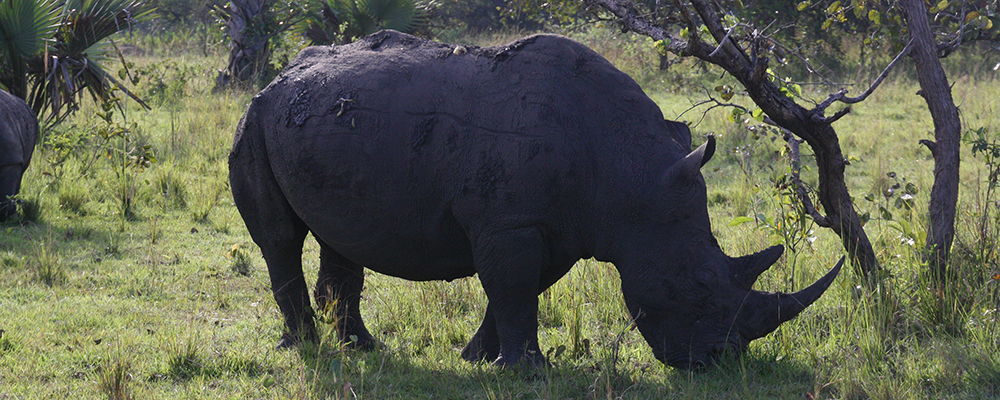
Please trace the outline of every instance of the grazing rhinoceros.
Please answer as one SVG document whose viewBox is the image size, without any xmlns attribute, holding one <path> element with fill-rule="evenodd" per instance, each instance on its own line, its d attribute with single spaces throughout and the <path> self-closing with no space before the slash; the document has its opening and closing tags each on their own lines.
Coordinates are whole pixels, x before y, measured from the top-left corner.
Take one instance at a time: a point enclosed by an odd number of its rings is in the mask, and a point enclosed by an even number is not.
<svg viewBox="0 0 1000 400">
<path fill-rule="evenodd" d="M 35 116 L 24 101 L 0 89 L 0 221 L 4 221 L 16 213 L 16 205 L 10 198 L 19 192 L 22 177 L 30 162 L 38 134 L 39 127 Z"/>
<path fill-rule="evenodd" d="M 272 290 L 288 330 L 279 342 L 279 348 L 316 336 L 301 260 L 304 237 L 310 231 L 321 245 L 321 262 L 315 297 L 321 307 L 335 300 L 340 338 L 364 347 L 376 343 L 364 324 L 358 307 L 365 269 L 411 280 L 450 280 L 478 274 L 488 299 L 483 323 L 461 354 L 467 361 L 491 360 L 498 365 L 545 362 L 537 341 L 538 297 L 583 257 L 612 262 L 619 271 L 628 310 L 658 359 L 677 368 L 713 362 L 723 350 L 740 352 L 815 301 L 838 275 L 840 263 L 813 285 L 792 295 L 751 290 L 756 278 L 783 254 L 780 245 L 740 259 L 726 256 L 711 233 L 704 182 L 699 169 L 714 153 L 714 138 L 690 152 L 690 132 L 684 124 L 665 121 L 659 109 L 634 81 L 587 47 L 558 35 L 534 35 L 503 46 L 482 48 L 442 44 L 391 31 L 381 31 L 347 46 L 305 48 L 272 83 L 254 97 L 238 128 L 230 157 L 230 178 L 235 201 L 269 268 Z"/>
</svg>

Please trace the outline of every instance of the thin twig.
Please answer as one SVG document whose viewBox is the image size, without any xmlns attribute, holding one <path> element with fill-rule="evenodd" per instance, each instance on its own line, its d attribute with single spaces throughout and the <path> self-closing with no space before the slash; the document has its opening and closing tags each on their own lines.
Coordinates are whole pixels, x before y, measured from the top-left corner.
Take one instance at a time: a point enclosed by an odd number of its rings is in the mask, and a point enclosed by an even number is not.
<svg viewBox="0 0 1000 400">
<path fill-rule="evenodd" d="M 721 40 L 719 44 L 714 51 L 712 51 L 709 55 L 709 57 L 714 57 L 721 49 L 722 51 L 723 46 L 727 41 L 735 30 L 735 27 L 731 28 L 729 28 L 724 36 Z"/>
<path fill-rule="evenodd" d="M 803 140 L 796 139 L 795 136 L 786 130 L 785 133 L 785 138 L 788 144 L 790 150 L 789 155 L 790 157 L 792 182 L 796 187 L 796 192 L 802 203 L 805 211 L 811 216 L 815 223 L 819 226 L 828 228 L 832 227 L 827 217 L 819 213 L 812 202 L 807 189 L 800 178 L 800 171 L 801 167 L 800 156 L 800 145 Z"/>
</svg>

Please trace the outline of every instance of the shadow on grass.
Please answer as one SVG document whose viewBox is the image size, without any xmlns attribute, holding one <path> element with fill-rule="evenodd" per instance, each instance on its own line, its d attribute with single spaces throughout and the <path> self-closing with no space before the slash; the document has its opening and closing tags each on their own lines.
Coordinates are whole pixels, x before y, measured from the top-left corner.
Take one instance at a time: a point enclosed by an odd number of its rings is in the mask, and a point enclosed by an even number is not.
<svg viewBox="0 0 1000 400">
<path fill-rule="evenodd" d="M 805 366 L 789 361 L 768 361 L 759 357 L 732 358 L 703 372 L 688 371 L 624 360 L 614 361 L 610 356 L 555 360 L 550 368 L 527 368 L 499 369 L 486 363 L 470 364 L 460 360 L 458 350 L 454 351 L 454 359 L 436 359 L 424 356 L 413 357 L 390 350 L 363 351 L 335 349 L 324 345 L 306 344 L 300 346 L 298 352 L 307 369 L 303 397 L 345 399 L 359 398 L 456 399 L 499 399 L 532 398 L 560 399 L 605 398 L 628 399 L 671 398 L 802 398 L 811 394 L 817 386 L 814 372 Z"/>
</svg>

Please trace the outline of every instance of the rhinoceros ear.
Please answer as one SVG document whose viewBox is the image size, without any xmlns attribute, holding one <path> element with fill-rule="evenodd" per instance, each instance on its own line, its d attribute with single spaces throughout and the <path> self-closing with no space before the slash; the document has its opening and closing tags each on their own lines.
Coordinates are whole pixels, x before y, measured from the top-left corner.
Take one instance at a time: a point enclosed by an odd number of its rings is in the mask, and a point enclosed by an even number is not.
<svg viewBox="0 0 1000 400">
<path fill-rule="evenodd" d="M 667 133 L 686 149 L 691 147 L 692 141 L 690 129 L 687 124 L 680 122 L 668 120 L 664 120 L 666 127 Z"/>
<path fill-rule="evenodd" d="M 669 168 L 665 178 L 669 180 L 675 180 L 679 178 L 686 180 L 694 179 L 699 173 L 701 167 L 711 159 L 715 151 L 715 140 L 714 136 L 709 136 L 707 140 L 703 144 L 680 160 L 675 163 Z"/>
</svg>

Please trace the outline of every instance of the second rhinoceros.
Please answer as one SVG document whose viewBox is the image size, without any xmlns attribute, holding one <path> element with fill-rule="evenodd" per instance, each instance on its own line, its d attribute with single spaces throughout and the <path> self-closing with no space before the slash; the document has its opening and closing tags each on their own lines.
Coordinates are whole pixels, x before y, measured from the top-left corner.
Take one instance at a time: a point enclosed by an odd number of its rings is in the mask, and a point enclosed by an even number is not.
<svg viewBox="0 0 1000 400">
<path fill-rule="evenodd" d="M 0 89 L 0 222 L 16 215 L 16 203 L 10 198 L 19 193 L 23 175 L 30 163 L 37 139 L 39 128 L 38 122 L 34 114 L 25 102 L 19 98 Z"/>
<path fill-rule="evenodd" d="M 321 263 L 315 295 L 320 307 L 335 300 L 340 338 L 364 347 L 376 342 L 363 323 L 359 307 L 365 269 L 411 280 L 449 280 L 478 274 L 488 300 L 483 323 L 462 352 L 464 359 L 493 361 L 496 365 L 545 362 L 537 341 L 538 295 L 560 279 L 578 260 L 591 257 L 613 263 L 620 274 L 627 309 L 658 360 L 682 368 L 711 363 L 724 351 L 743 352 L 751 340 L 764 336 L 814 302 L 836 278 L 840 264 L 807 289 L 790 294 L 753 291 L 754 280 L 782 255 L 780 245 L 740 259 L 725 255 L 711 232 L 701 167 L 713 156 L 715 142 L 711 137 L 693 152 L 687 125 L 664 120 L 660 110 L 629 77 L 587 47 L 558 35 L 534 35 L 503 46 L 481 48 L 442 44 L 391 31 L 381 31 L 350 45 L 306 48 L 251 103 L 239 125 L 230 157 L 230 180 L 235 203 L 267 263 L 273 293 L 287 328 L 279 347 L 316 336 L 301 259 L 303 240 L 310 231 L 321 246 Z"/>
</svg>

